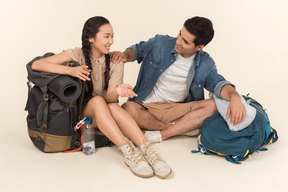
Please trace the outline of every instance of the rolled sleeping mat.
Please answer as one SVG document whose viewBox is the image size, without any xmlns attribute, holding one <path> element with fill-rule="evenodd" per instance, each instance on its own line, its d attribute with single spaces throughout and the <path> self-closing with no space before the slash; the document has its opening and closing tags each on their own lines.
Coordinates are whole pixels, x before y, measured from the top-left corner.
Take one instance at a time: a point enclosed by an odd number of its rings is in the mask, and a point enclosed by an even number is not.
<svg viewBox="0 0 288 192">
<path fill-rule="evenodd" d="M 52 80 L 48 85 L 48 90 L 52 92 L 54 94 L 64 102 L 68 103 L 74 101 L 80 96 L 82 89 L 82 87 L 81 80 L 77 78 L 77 79 L 70 76 L 62 75 Z"/>
</svg>

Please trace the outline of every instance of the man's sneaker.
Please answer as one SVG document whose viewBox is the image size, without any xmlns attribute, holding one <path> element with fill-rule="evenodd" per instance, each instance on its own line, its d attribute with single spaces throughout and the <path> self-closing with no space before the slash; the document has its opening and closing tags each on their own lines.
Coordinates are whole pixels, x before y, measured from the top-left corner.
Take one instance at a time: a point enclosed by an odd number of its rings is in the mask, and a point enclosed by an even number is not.
<svg viewBox="0 0 288 192">
<path fill-rule="evenodd" d="M 118 148 L 123 152 L 124 157 L 124 161 L 125 163 L 131 170 L 135 175 L 141 177 L 146 178 L 154 176 L 154 174 L 153 170 L 149 164 L 144 158 L 141 152 L 129 141 L 124 145 Z"/>
<path fill-rule="evenodd" d="M 144 144 L 143 144 L 139 147 L 142 152 L 144 157 L 149 163 L 153 168 L 155 173 L 158 177 L 163 179 L 169 176 L 172 172 L 171 168 L 170 167 L 166 162 L 161 159 L 155 150 L 151 143 L 147 142 Z"/>
<path fill-rule="evenodd" d="M 188 136 L 193 137 L 198 136 L 200 133 L 200 129 L 194 129 L 196 130 L 192 130 L 185 133 L 179 135 L 185 136 Z"/>
<path fill-rule="evenodd" d="M 160 131 L 146 131 L 144 135 L 146 137 L 147 141 L 149 141 L 151 143 L 161 143 L 163 141 L 162 138 Z"/>
</svg>

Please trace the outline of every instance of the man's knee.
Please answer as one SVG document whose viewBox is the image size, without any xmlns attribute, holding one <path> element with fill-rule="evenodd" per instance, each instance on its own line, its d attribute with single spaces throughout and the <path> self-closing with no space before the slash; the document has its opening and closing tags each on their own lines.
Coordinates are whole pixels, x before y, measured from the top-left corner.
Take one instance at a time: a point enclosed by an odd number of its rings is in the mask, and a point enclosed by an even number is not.
<svg viewBox="0 0 288 192">
<path fill-rule="evenodd" d="M 209 99 L 205 100 L 206 102 L 206 107 L 205 108 L 207 109 L 208 113 L 212 115 L 213 114 L 217 112 L 217 107 L 214 99 Z"/>
<path fill-rule="evenodd" d="M 131 116 L 135 118 L 139 113 L 142 106 L 137 103 L 129 101 L 125 103 L 122 106 L 123 109 L 128 112 Z"/>
</svg>

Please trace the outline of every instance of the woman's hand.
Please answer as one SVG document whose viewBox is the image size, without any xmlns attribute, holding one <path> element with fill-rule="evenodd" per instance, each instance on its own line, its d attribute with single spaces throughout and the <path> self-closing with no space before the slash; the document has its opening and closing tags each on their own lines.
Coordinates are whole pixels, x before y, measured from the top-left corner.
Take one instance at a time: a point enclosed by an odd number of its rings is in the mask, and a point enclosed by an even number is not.
<svg viewBox="0 0 288 192">
<path fill-rule="evenodd" d="M 85 81 L 87 80 L 90 81 L 89 74 L 90 76 L 90 71 L 92 71 L 88 69 L 88 66 L 84 65 L 76 67 L 68 67 L 70 68 L 69 75 L 75 77 L 79 78 L 80 80 Z"/>
<path fill-rule="evenodd" d="M 122 97 L 129 97 L 131 98 L 139 96 L 134 92 L 133 91 L 133 87 L 131 85 L 127 84 L 122 84 L 118 86 L 115 90 L 118 95 Z"/>
</svg>

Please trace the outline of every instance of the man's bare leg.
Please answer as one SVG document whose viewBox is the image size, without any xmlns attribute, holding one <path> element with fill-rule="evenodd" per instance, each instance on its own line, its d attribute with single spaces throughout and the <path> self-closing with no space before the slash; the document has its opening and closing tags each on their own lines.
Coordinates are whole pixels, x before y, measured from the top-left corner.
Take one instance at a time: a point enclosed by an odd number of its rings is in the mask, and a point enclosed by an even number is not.
<svg viewBox="0 0 288 192">
<path fill-rule="evenodd" d="M 174 136 L 182 134 L 195 129 L 201 128 L 202 125 L 204 120 L 214 114 L 217 110 L 215 102 L 213 99 L 207 99 L 209 100 L 204 100 L 195 102 L 192 106 L 191 111 L 185 115 L 178 121 L 160 132 L 163 140 L 167 139 Z"/>
<path fill-rule="evenodd" d="M 160 133 L 163 140 L 167 139 L 171 137 L 185 133 L 189 131 L 199 129 L 202 125 L 204 120 L 208 117 L 214 114 L 217 110 L 216 105 L 214 99 L 208 99 L 206 100 L 196 101 L 192 103 L 191 111 L 185 115 L 179 120 L 174 124 L 167 124 L 162 122 L 155 118 L 152 114 L 145 110 L 145 108 L 139 104 L 134 102 L 128 102 L 123 104 L 122 107 L 134 118 L 140 128 L 152 131 L 161 131 Z"/>
</svg>

